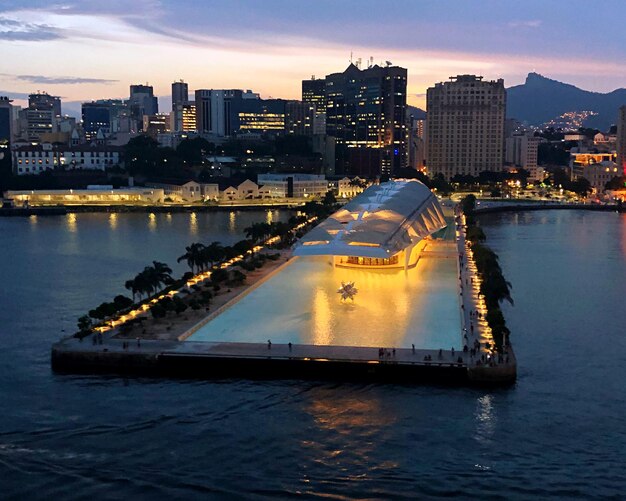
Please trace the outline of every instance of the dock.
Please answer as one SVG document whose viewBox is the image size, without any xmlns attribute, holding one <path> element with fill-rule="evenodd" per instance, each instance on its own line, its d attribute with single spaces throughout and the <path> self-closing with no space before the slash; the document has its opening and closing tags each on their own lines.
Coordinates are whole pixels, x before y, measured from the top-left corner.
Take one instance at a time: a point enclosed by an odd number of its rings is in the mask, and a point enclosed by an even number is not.
<svg viewBox="0 0 626 501">
<path fill-rule="evenodd" d="M 463 385 L 478 383 L 510 384 L 514 379 L 487 373 L 487 377 L 478 375 L 470 370 L 475 364 L 469 353 L 459 352 L 400 348 L 395 350 L 366 347 L 245 343 L 173 341 L 157 341 L 108 339 L 100 344 L 87 339 L 67 338 L 53 345 L 51 358 L 53 370 L 60 373 L 99 373 L 204 379 L 234 377 L 258 379 L 323 379 L 394 382 L 410 384 L 429 383 Z M 506 373 L 513 366 L 512 362 L 499 366 L 499 372 Z"/>
</svg>

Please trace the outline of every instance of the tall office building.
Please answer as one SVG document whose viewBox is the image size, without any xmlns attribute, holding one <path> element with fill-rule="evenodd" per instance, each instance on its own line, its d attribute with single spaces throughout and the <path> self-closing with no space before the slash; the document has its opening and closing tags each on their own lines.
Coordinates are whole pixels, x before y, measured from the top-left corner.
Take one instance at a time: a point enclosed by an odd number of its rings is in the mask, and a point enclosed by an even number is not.
<svg viewBox="0 0 626 501">
<path fill-rule="evenodd" d="M 29 105 L 28 108 L 32 110 L 41 111 L 51 111 L 54 117 L 61 115 L 61 101 L 60 97 L 50 95 L 44 92 L 42 93 L 38 92 L 29 95 L 28 101 Z"/>
<path fill-rule="evenodd" d="M 310 136 L 314 134 L 314 130 L 316 114 L 316 107 L 313 103 L 309 103 L 301 101 L 287 101 L 285 107 L 285 131 L 287 134 L 298 135 L 305 135 Z"/>
<path fill-rule="evenodd" d="M 111 119 L 110 106 L 105 102 L 93 101 L 95 102 L 82 103 L 81 108 L 81 115 L 85 137 L 89 141 L 95 138 L 99 131 L 103 134 L 108 135 L 111 131 Z"/>
<path fill-rule="evenodd" d="M 11 101 L 8 97 L 0 96 L 0 147 L 4 144 L 10 143 L 12 138 L 12 127 L 13 117 Z"/>
<path fill-rule="evenodd" d="M 619 107 L 617 127 L 617 165 L 621 172 L 621 175 L 626 176 L 626 105 Z"/>
<path fill-rule="evenodd" d="M 128 101 L 128 105 L 130 109 L 130 116 L 135 122 L 138 131 L 143 127 L 143 115 L 153 115 L 158 113 L 158 100 L 156 96 L 154 96 L 153 87 L 148 85 L 135 84 L 130 86 L 130 97 Z"/>
<path fill-rule="evenodd" d="M 172 111 L 175 111 L 177 105 L 183 105 L 189 101 L 188 92 L 188 84 L 181 80 L 180 81 L 172 83 L 171 87 L 172 107 Z"/>
<path fill-rule="evenodd" d="M 457 174 L 477 176 L 481 171 L 502 171 L 504 156 L 504 128 L 506 109 L 506 93 L 503 80 L 491 81 L 483 81 L 481 77 L 473 75 L 459 75 L 446 82 L 438 83 L 427 90 L 427 111 L 428 115 L 427 134 L 427 172 L 431 177 L 441 173 L 448 180 Z"/>
<path fill-rule="evenodd" d="M 260 101 L 259 95 L 248 90 L 244 91 L 236 89 L 224 90 L 220 90 L 200 89 L 195 91 L 196 128 L 198 133 L 214 135 L 218 137 L 229 137 L 239 129 L 239 113 L 244 112 L 252 112 L 257 108 L 250 109 L 245 103 L 252 101 Z"/>
<path fill-rule="evenodd" d="M 326 134 L 335 139 L 335 165 L 334 174 L 347 175 L 356 175 L 369 178 L 392 175 L 399 169 L 407 166 L 406 96 L 407 69 L 389 65 L 383 67 L 375 65 L 363 70 L 351 63 L 344 72 L 327 75 L 325 80 L 326 110 Z"/>
<path fill-rule="evenodd" d="M 303 102 L 315 105 L 317 112 L 324 113 L 326 108 L 326 100 L 325 91 L 326 83 L 325 79 L 316 79 L 314 75 L 310 80 L 302 80 L 302 100 Z"/>
<path fill-rule="evenodd" d="M 196 108 L 194 101 L 187 101 L 183 103 L 176 104 L 171 114 L 171 127 L 174 132 L 195 132 L 197 127 Z"/>
</svg>

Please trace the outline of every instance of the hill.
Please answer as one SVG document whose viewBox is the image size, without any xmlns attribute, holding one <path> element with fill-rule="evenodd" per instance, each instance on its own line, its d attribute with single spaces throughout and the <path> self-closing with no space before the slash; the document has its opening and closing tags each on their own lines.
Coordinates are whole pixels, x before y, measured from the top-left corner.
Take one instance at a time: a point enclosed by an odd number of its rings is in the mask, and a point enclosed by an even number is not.
<svg viewBox="0 0 626 501">
<path fill-rule="evenodd" d="M 618 108 L 626 103 L 626 89 L 621 88 L 608 93 L 602 93 L 587 91 L 571 85 L 547 78 L 536 73 L 529 73 L 524 84 L 507 88 L 507 117 L 527 122 L 532 125 L 540 125 L 567 112 L 574 111 L 595 111 L 597 115 L 588 117 L 584 122 L 584 126 L 607 130 L 611 124 L 616 123 Z"/>
</svg>

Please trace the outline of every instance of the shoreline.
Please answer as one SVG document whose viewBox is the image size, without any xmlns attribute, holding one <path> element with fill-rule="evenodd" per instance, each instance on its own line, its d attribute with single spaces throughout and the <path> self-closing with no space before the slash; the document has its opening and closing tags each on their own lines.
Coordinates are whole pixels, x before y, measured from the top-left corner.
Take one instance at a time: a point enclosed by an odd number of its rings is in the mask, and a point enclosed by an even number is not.
<svg viewBox="0 0 626 501">
<path fill-rule="evenodd" d="M 45 216 L 65 215 L 69 213 L 181 213 L 204 212 L 241 211 L 280 210 L 297 210 L 301 203 L 282 203 L 280 204 L 241 204 L 197 206 L 191 205 L 174 205 L 170 206 L 158 205 L 80 205 L 54 206 L 34 206 L 26 208 L 0 208 L 0 217 L 28 217 L 32 215 Z"/>
</svg>

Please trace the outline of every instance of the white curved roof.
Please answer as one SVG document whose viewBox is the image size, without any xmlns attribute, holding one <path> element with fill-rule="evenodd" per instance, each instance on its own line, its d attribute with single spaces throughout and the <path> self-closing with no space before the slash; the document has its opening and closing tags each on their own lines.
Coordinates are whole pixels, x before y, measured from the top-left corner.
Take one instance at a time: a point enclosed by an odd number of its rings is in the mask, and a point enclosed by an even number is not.
<svg viewBox="0 0 626 501">
<path fill-rule="evenodd" d="M 294 251 L 294 255 L 338 255 L 387 258 L 446 226 L 442 210 L 435 196 L 424 184 L 416 180 L 397 180 L 371 186 L 313 229 L 301 239 Z"/>
</svg>

